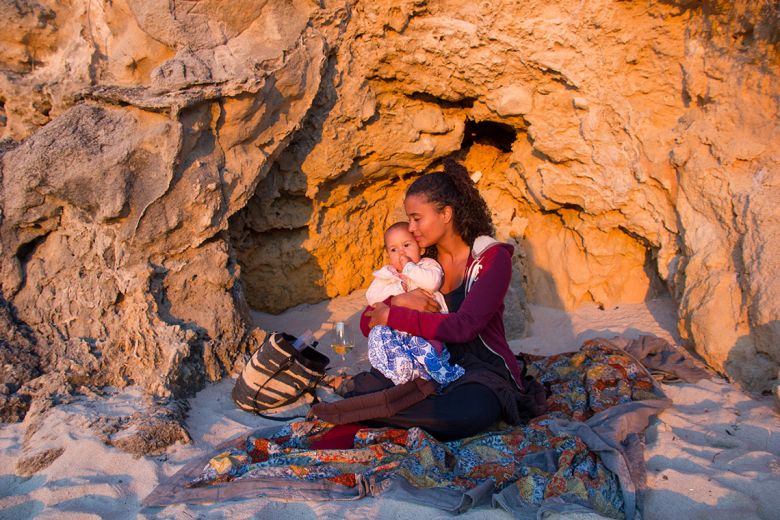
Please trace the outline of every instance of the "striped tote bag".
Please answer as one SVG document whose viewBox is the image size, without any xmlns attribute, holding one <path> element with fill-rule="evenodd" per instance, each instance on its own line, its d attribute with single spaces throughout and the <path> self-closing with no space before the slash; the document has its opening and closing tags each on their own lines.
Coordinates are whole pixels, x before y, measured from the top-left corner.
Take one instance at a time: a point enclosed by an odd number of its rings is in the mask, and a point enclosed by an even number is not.
<svg viewBox="0 0 780 520">
<path fill-rule="evenodd" d="M 281 332 L 273 332 L 268 334 L 246 364 L 232 391 L 232 398 L 241 409 L 262 415 L 261 412 L 293 403 L 307 393 L 311 394 L 316 402 L 315 388 L 323 377 L 330 360 L 327 356 L 308 346 L 299 351 L 293 345 L 297 337 Z"/>
</svg>

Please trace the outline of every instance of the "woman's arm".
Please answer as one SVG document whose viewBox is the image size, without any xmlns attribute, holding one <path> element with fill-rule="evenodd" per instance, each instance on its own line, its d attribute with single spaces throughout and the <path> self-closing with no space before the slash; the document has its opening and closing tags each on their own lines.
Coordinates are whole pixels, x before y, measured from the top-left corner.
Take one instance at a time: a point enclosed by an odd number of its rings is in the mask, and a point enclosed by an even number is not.
<svg viewBox="0 0 780 520">
<path fill-rule="evenodd" d="M 380 325 L 387 325 L 387 311 L 390 305 L 398 306 L 423 312 L 428 312 L 435 313 L 441 310 L 439 304 L 430 293 L 422 289 L 416 289 L 411 291 L 387 298 L 383 301 L 366 307 L 361 315 L 360 326 L 362 332 L 366 337 L 373 326 Z"/>
<path fill-rule="evenodd" d="M 457 312 L 448 314 L 424 312 L 396 306 L 390 307 L 387 323 L 392 328 L 431 340 L 462 342 L 470 341 L 479 335 L 502 304 L 511 279 L 511 253 L 502 247 L 494 247 L 487 251 L 482 262 L 482 268 L 477 279 Z"/>
<path fill-rule="evenodd" d="M 372 318 L 372 314 L 375 310 L 378 305 L 370 305 L 366 307 L 361 315 L 360 320 L 360 328 L 363 335 L 367 337 L 372 327 L 370 324 Z M 384 302 L 380 302 L 385 305 L 389 305 L 393 297 L 389 297 Z"/>
</svg>

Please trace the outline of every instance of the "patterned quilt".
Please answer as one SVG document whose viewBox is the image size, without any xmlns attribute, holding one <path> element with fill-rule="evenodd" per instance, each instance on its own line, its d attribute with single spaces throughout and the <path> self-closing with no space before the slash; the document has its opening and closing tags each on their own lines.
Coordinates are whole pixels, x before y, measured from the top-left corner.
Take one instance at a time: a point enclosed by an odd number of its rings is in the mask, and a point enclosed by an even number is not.
<svg viewBox="0 0 780 520">
<path fill-rule="evenodd" d="M 631 441 L 637 441 L 649 418 L 668 404 L 649 372 L 634 358 L 604 340 L 590 340 L 578 352 L 536 359 L 531 368 L 549 391 L 549 412 L 523 425 L 496 424 L 495 430 L 457 441 L 439 442 L 421 429 L 366 428 L 356 432 L 353 449 L 317 450 L 310 447 L 335 426 L 318 420 L 289 423 L 271 433 L 248 435 L 213 457 L 184 486 L 192 489 L 253 480 L 255 495 L 262 494 L 263 482 L 320 482 L 332 487 L 356 490 L 355 497 L 402 489 L 406 496 L 415 495 L 415 501 L 435 505 L 458 512 L 492 498 L 493 505 L 529 515 L 550 504 L 583 508 L 614 518 L 633 518 L 636 513 L 636 476 L 625 469 L 644 465 L 641 459 L 641 452 L 622 449 Z M 624 416 L 621 428 L 605 429 L 603 425 L 622 415 L 621 406 L 630 414 L 638 402 L 654 403 L 649 412 L 626 431 Z M 468 506 L 456 505 L 447 497 L 471 495 L 477 494 Z"/>
</svg>

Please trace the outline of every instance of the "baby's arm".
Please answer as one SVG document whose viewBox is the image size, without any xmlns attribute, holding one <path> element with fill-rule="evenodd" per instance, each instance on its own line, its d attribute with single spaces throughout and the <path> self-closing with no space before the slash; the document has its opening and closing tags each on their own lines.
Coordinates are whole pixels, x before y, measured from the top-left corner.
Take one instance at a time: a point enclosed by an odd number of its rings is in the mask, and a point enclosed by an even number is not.
<svg viewBox="0 0 780 520">
<path fill-rule="evenodd" d="M 409 262 L 403 267 L 402 275 L 406 277 L 416 285 L 416 286 L 431 292 L 437 291 L 441 286 L 443 279 L 443 271 L 440 265 L 435 260 L 428 258 L 423 258 L 417 264 Z"/>
<path fill-rule="evenodd" d="M 373 273 L 374 278 L 367 291 L 366 295 L 369 305 L 373 305 L 379 302 L 384 302 L 387 298 L 400 294 L 401 290 L 397 272 L 388 265 Z"/>
</svg>

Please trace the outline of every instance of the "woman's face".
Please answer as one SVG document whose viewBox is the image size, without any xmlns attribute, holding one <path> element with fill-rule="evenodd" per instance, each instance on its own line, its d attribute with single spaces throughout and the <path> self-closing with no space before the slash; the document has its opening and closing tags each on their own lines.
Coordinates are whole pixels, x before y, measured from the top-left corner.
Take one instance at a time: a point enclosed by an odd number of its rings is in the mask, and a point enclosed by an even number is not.
<svg viewBox="0 0 780 520">
<path fill-rule="evenodd" d="M 420 247 L 429 247 L 438 243 L 452 227 L 452 209 L 448 206 L 439 211 L 433 203 L 429 202 L 427 197 L 423 194 L 415 194 L 406 197 L 404 203 L 405 210 L 409 221 L 409 230 L 412 234 Z"/>
</svg>

